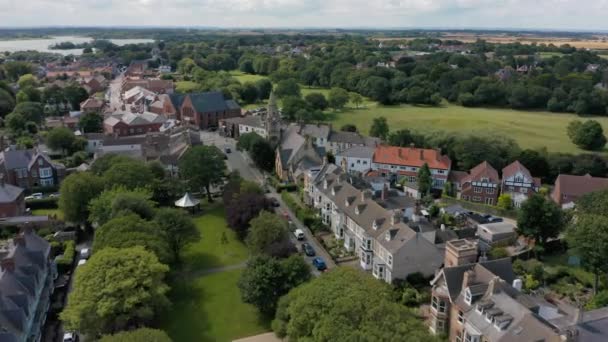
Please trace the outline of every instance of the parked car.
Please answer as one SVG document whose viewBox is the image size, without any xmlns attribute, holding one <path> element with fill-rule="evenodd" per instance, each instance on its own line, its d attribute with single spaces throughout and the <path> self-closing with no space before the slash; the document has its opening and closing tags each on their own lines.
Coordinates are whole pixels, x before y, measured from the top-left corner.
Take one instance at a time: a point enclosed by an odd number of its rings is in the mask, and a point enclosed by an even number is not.
<svg viewBox="0 0 608 342">
<path fill-rule="evenodd" d="M 230 147 L 225 147 L 224 150 L 226 154 L 232 153 L 231 152 L 231 151 Z"/>
<path fill-rule="evenodd" d="M 82 259 L 87 259 L 89 258 L 91 254 L 91 250 L 88 248 L 84 248 L 80 251 L 80 255 Z"/>
<path fill-rule="evenodd" d="M 29 196 L 25 197 L 25 200 L 28 200 L 41 199 L 43 198 L 43 194 L 41 193 L 34 193 Z"/>
<path fill-rule="evenodd" d="M 315 256 L 315 251 L 311 245 L 307 243 L 303 243 L 302 246 L 302 251 L 308 256 Z"/>
<path fill-rule="evenodd" d="M 60 194 L 58 193 L 52 193 L 54 194 L 50 194 L 49 197 L 52 198 L 59 198 L 60 196 Z"/>
<path fill-rule="evenodd" d="M 77 264 L 77 268 L 78 267 L 82 265 L 86 264 L 87 260 L 85 259 L 80 259 Z"/>
<path fill-rule="evenodd" d="M 317 270 L 322 271 L 323 271 L 327 269 L 327 267 L 324 261 L 321 257 L 316 257 L 312 260 L 312 264 Z"/>
<path fill-rule="evenodd" d="M 275 198 L 270 198 L 270 202 L 271 206 L 277 208 L 275 207 L 280 207 L 280 205 L 279 201 Z"/>
<path fill-rule="evenodd" d="M 305 236 L 303 231 L 299 228 L 294 231 L 294 236 L 295 236 L 297 240 L 304 240 Z"/>
<path fill-rule="evenodd" d="M 78 336 L 73 332 L 65 332 L 63 336 L 63 342 L 77 342 L 78 340 Z"/>
</svg>

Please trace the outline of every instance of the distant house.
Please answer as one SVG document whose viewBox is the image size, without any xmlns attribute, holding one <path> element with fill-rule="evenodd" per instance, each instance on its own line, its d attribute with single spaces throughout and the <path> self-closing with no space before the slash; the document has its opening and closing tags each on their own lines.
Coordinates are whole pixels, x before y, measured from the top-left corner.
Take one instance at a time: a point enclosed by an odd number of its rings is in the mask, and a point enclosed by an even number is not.
<svg viewBox="0 0 608 342">
<path fill-rule="evenodd" d="M 84 77 L 80 80 L 80 85 L 90 94 L 94 94 L 102 91 L 106 89 L 108 83 L 106 79 L 103 75 L 97 75 Z"/>
<path fill-rule="evenodd" d="M 300 135 L 298 126 L 291 126 L 284 132 L 276 151 L 275 164 L 275 171 L 277 175 L 282 181 L 297 180 L 304 177 L 304 173 L 313 167 L 318 167 L 324 163 L 325 152 L 325 148 L 317 146 L 313 143 L 313 137 Z"/>
<path fill-rule="evenodd" d="M 496 205 L 500 188 L 500 179 L 497 172 L 488 162 L 484 161 L 472 169 L 469 174 L 460 181 L 460 186 L 459 197 L 464 200 L 491 205 Z"/>
<path fill-rule="evenodd" d="M 376 146 L 380 145 L 380 139 L 377 138 L 364 136 L 357 132 L 352 132 L 336 131 L 330 130 L 328 141 L 326 145 L 326 149 L 335 155 L 339 153 L 352 147 L 359 146 L 359 147 L 364 146 L 375 148 Z"/>
<path fill-rule="evenodd" d="M 221 92 L 208 92 L 204 93 L 194 93 L 186 94 L 180 107 L 178 119 L 184 122 L 192 124 L 202 129 L 206 129 L 212 127 L 219 127 L 219 120 L 240 116 L 241 110 L 240 106 L 233 100 L 226 100 Z"/>
<path fill-rule="evenodd" d="M 25 212 L 24 189 L 10 184 L 6 183 L 3 175 L 0 175 L 0 218 L 19 216 L 23 215 Z"/>
<path fill-rule="evenodd" d="M 515 226 L 511 223 L 507 222 L 495 222 L 493 223 L 489 223 L 479 224 L 477 227 L 477 235 L 481 241 L 486 244 L 490 247 L 497 245 L 504 246 L 508 245 L 515 241 L 517 235 L 515 230 Z"/>
<path fill-rule="evenodd" d="M 80 110 L 85 113 L 95 112 L 96 113 L 102 113 L 105 103 L 103 100 L 98 99 L 94 97 L 91 97 L 86 100 L 80 103 Z"/>
<path fill-rule="evenodd" d="M 40 341 L 48 310 L 51 303 L 50 299 L 53 292 L 53 283 L 57 276 L 56 267 L 51 258 L 51 246 L 47 241 L 33 233 L 31 228 L 25 228 L 23 232 L 7 243 L 0 246 L 0 341 Z"/>
<path fill-rule="evenodd" d="M 223 130 L 226 135 L 231 137 L 236 138 L 244 134 L 251 133 L 255 133 L 259 135 L 264 138 L 268 136 L 264 119 L 265 118 L 260 115 L 255 116 L 249 115 L 248 116 L 228 118 L 220 121 L 220 127 L 223 127 Z"/>
<path fill-rule="evenodd" d="M 341 167 L 344 172 L 351 173 L 357 173 L 364 174 L 371 169 L 373 156 L 375 151 L 375 147 L 361 146 L 354 146 L 356 147 L 351 147 L 340 152 L 335 156 L 335 164 Z"/>
<path fill-rule="evenodd" d="M 534 194 L 538 192 L 541 184 L 540 178 L 534 178 L 526 167 L 518 161 L 515 161 L 502 169 L 502 178 L 501 193 L 510 195 L 513 203 L 514 207 L 519 208 L 524 201 Z"/>
<path fill-rule="evenodd" d="M 164 117 L 150 112 L 146 112 L 139 114 L 124 112 L 116 112 L 104 120 L 104 134 L 122 136 L 139 135 L 151 132 L 158 132 L 160 128 L 167 119 Z"/>
<path fill-rule="evenodd" d="M 595 191 L 608 190 L 608 178 L 593 177 L 589 174 L 582 176 L 560 174 L 555 181 L 555 185 L 551 194 L 552 200 L 563 208 L 570 208 L 574 207 L 576 200 L 577 200 L 584 195 Z"/>
<path fill-rule="evenodd" d="M 138 86 L 153 92 L 157 94 L 173 94 L 175 86 L 172 80 L 152 79 L 125 79 L 122 84 L 121 88 L 121 92 L 123 94 L 133 88 Z"/>
<path fill-rule="evenodd" d="M 429 167 L 433 181 L 433 188 L 438 189 L 442 189 L 447 180 L 451 167 L 451 159 L 446 155 L 442 155 L 440 150 L 418 148 L 414 147 L 404 147 L 386 146 L 382 145 L 375 148 L 373 159 L 372 169 L 380 172 L 382 176 L 387 177 L 395 175 L 400 178 L 406 178 L 406 181 L 413 183 L 417 182 L 418 171 L 425 163 Z"/>
<path fill-rule="evenodd" d="M 127 91 L 123 95 L 123 99 L 124 103 L 134 105 L 142 105 L 145 101 L 150 102 L 154 101 L 156 97 L 156 93 L 140 86 L 136 86 Z"/>
<path fill-rule="evenodd" d="M 0 174 L 4 174 L 5 183 L 27 189 L 38 187 L 55 186 L 59 184 L 65 175 L 65 166 L 61 164 L 53 162 L 47 155 L 35 149 L 21 150 L 11 149 L 0 152 Z"/>
</svg>

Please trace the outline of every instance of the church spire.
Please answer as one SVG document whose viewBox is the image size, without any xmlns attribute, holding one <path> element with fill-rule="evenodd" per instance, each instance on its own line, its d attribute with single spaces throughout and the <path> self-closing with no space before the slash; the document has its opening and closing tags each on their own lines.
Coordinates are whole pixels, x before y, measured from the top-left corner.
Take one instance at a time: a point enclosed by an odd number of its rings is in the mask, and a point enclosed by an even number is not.
<svg viewBox="0 0 608 342">
<path fill-rule="evenodd" d="M 268 115 L 270 116 L 271 114 L 273 115 L 277 113 L 278 111 L 276 100 L 276 97 L 274 91 L 271 91 L 271 92 L 269 96 L 269 100 L 267 108 Z"/>
</svg>

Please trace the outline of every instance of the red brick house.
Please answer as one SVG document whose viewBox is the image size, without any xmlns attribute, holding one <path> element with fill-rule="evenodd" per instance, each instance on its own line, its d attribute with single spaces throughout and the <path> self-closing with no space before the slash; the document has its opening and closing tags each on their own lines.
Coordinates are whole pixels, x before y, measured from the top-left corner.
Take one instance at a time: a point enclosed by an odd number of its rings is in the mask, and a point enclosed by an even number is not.
<svg viewBox="0 0 608 342">
<path fill-rule="evenodd" d="M 0 153 L 0 174 L 4 175 L 5 183 L 27 189 L 31 189 L 35 187 L 58 186 L 65 175 L 65 166 L 61 164 L 53 162 L 48 156 L 35 149 L 25 150 L 14 150 L 10 149 Z"/>
<path fill-rule="evenodd" d="M 460 187 L 460 198 L 468 201 L 487 204 L 488 205 L 496 205 L 500 188 L 500 178 L 496 169 L 495 169 L 486 161 L 485 161 L 471 169 L 469 174 L 461 180 Z"/>
<path fill-rule="evenodd" d="M 146 112 L 139 114 L 124 112 L 119 112 L 112 115 L 104 120 L 104 133 L 110 135 L 122 136 L 141 135 L 150 132 L 158 132 L 163 124 L 166 120 L 166 118 L 160 115 L 150 112 Z"/>
<path fill-rule="evenodd" d="M 80 103 L 80 110 L 85 113 L 95 112 L 96 113 L 102 113 L 105 103 L 104 101 L 93 97 L 92 97 Z"/>
<path fill-rule="evenodd" d="M 540 178 L 534 178 L 526 167 L 518 161 L 515 161 L 502 169 L 502 178 L 501 193 L 510 195 L 513 203 L 513 206 L 518 208 L 526 200 L 533 194 L 539 191 L 541 183 Z"/>
<path fill-rule="evenodd" d="M 426 163 L 429 167 L 433 181 L 433 188 L 438 189 L 442 189 L 448 178 L 451 167 L 451 159 L 446 155 L 442 155 L 440 150 L 426 149 L 412 147 L 378 146 L 375 150 L 372 162 L 372 170 L 379 171 L 384 178 L 394 174 L 401 178 L 405 177 L 407 182 L 412 183 L 416 183 L 419 169 Z"/>
<path fill-rule="evenodd" d="M 4 177 L 0 175 L 0 218 L 19 216 L 23 215 L 25 211 L 24 189 L 10 184 L 5 183 Z"/>
<path fill-rule="evenodd" d="M 241 110 L 239 105 L 233 100 L 226 100 L 221 92 L 208 92 L 204 93 L 193 93 L 185 95 L 178 114 L 178 119 L 184 122 L 187 122 L 203 129 L 219 126 L 219 120 L 236 117 L 240 116 Z"/>
<path fill-rule="evenodd" d="M 608 189 L 608 178 L 592 177 L 591 175 L 587 174 L 583 176 L 560 174 L 556 179 L 554 188 L 551 194 L 552 200 L 563 208 L 570 208 L 574 206 L 575 201 L 584 195 L 596 191 L 600 191 Z"/>
</svg>

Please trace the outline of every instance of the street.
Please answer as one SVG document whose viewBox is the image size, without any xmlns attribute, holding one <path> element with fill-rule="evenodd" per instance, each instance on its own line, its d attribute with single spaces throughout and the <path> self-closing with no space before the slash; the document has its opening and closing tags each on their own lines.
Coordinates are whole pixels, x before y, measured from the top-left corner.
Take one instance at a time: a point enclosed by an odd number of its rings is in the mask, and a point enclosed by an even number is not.
<svg viewBox="0 0 608 342">
<path fill-rule="evenodd" d="M 112 112 L 120 110 L 122 103 L 120 99 L 120 90 L 123 82 L 124 74 L 121 74 L 111 81 L 107 91 L 109 95 L 109 105 Z"/>
<path fill-rule="evenodd" d="M 201 131 L 201 139 L 205 145 L 214 145 L 224 152 L 225 147 L 229 147 L 232 152 L 227 154 L 228 158 L 227 160 L 228 168 L 232 171 L 237 170 L 243 179 L 256 182 L 261 185 L 265 185 L 265 177 L 253 164 L 249 157 L 243 152 L 236 150 L 236 141 L 231 138 L 222 137 L 214 132 Z M 312 246 L 318 256 L 322 257 L 326 264 L 328 269 L 332 269 L 336 266 L 331 257 L 318 241 L 313 236 L 312 232 L 296 218 L 295 214 L 283 201 L 279 193 L 277 193 L 269 186 L 270 193 L 265 194 L 267 197 L 276 199 L 280 205 L 276 210 L 280 213 L 287 213 L 291 221 L 295 225 L 294 229 L 299 228 L 305 233 L 305 240 L 299 241 L 290 233 L 290 238 L 299 251 L 302 243 L 307 242 Z M 310 265 L 314 257 L 309 257 L 304 254 L 301 254 Z M 320 272 L 313 268 L 313 273 L 318 276 Z"/>
</svg>

